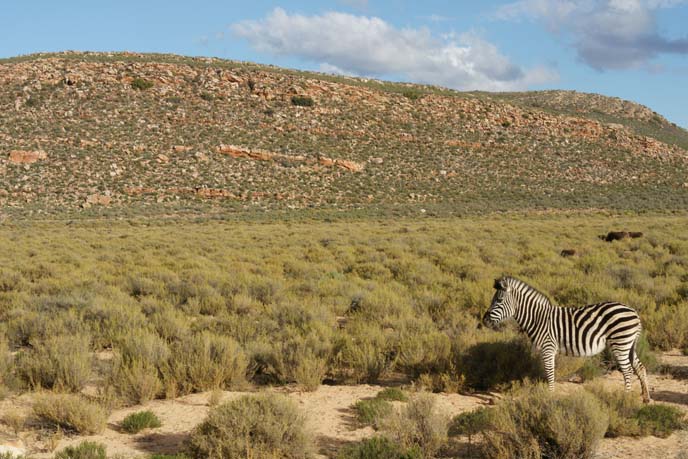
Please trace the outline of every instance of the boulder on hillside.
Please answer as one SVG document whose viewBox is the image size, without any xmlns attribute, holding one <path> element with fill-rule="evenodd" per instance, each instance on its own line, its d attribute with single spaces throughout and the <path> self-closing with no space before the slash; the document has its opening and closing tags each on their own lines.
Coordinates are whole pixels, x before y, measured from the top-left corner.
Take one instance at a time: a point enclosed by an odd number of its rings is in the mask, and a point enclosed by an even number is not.
<svg viewBox="0 0 688 459">
<path fill-rule="evenodd" d="M 15 164 L 29 164 L 37 162 L 37 161 L 47 159 L 47 154 L 45 151 L 41 150 L 30 151 L 26 150 L 11 150 L 8 158 L 10 163 Z"/>
</svg>

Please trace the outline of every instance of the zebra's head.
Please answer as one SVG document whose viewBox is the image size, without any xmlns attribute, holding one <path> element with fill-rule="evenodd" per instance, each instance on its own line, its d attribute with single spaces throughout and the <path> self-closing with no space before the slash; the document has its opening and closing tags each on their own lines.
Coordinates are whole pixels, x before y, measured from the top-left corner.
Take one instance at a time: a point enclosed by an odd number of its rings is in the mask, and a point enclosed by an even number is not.
<svg viewBox="0 0 688 459">
<path fill-rule="evenodd" d="M 516 303 L 513 290 L 513 286 L 509 283 L 507 278 L 503 277 L 494 281 L 494 287 L 496 291 L 494 295 L 489 308 L 483 317 L 483 323 L 487 326 L 493 327 L 505 320 L 514 316 Z"/>
</svg>

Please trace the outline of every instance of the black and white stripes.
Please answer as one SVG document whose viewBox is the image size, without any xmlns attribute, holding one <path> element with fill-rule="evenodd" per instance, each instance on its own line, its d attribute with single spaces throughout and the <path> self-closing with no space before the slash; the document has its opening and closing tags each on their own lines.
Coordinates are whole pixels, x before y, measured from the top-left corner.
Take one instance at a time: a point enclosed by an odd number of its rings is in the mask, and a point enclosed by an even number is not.
<svg viewBox="0 0 688 459">
<path fill-rule="evenodd" d="M 623 375 L 626 390 L 630 390 L 632 372 L 640 378 L 643 400 L 648 403 L 650 399 L 646 378 L 646 371 L 634 350 L 641 331 L 641 325 L 639 317 L 635 310 L 619 302 L 607 302 L 579 307 L 558 307 L 553 305 L 546 296 L 520 280 L 509 277 L 504 277 L 495 281 L 496 291 L 491 304 L 483 319 L 485 325 L 495 325 L 504 320 L 513 317 L 541 353 L 550 390 L 554 387 L 555 354 L 560 353 L 576 356 L 591 356 L 597 354 L 609 346 Z"/>
</svg>

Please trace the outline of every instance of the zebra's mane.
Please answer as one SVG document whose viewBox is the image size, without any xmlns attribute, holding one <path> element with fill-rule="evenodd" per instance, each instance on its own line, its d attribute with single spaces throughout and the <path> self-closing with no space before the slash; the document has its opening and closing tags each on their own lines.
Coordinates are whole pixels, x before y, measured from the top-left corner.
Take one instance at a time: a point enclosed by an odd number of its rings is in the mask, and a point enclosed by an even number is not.
<svg viewBox="0 0 688 459">
<path fill-rule="evenodd" d="M 508 276 L 500 278 L 499 282 L 509 285 L 516 288 L 522 292 L 530 293 L 538 300 L 544 302 L 549 305 L 554 305 L 550 299 L 544 294 L 538 290 L 521 280 Z"/>
</svg>

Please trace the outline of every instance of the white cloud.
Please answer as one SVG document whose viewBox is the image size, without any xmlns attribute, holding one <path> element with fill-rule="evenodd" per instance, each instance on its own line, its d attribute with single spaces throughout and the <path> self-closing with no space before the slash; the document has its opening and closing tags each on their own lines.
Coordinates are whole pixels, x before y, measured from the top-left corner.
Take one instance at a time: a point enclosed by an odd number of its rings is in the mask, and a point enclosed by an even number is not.
<svg viewBox="0 0 688 459">
<path fill-rule="evenodd" d="M 423 16 L 420 18 L 433 22 L 444 22 L 454 20 L 454 18 L 452 17 L 442 15 L 433 13 L 434 14 L 426 15 L 428 16 Z"/>
<path fill-rule="evenodd" d="M 466 90 L 518 90 L 553 81 L 558 78 L 556 71 L 546 68 L 523 69 L 513 63 L 492 44 L 474 34 L 466 33 L 453 37 L 437 38 L 426 28 L 396 28 L 379 18 L 331 12 L 315 16 L 307 16 L 288 13 L 278 7 L 262 20 L 248 20 L 233 24 L 231 28 L 236 35 L 247 39 L 257 51 L 283 56 L 293 56 L 318 63 L 329 71 L 335 70 L 340 73 L 380 77 L 397 76 L 412 81 Z"/>
<path fill-rule="evenodd" d="M 670 39 L 660 34 L 655 11 L 661 8 L 671 8 L 686 2 L 686 0 L 519 0 L 499 8 L 495 14 L 498 19 L 507 20 L 517 20 L 525 18 L 543 21 L 550 31 L 571 42 L 581 60 L 597 70 L 641 67 L 650 68 L 650 60 L 663 53 L 688 54 L 688 36 L 677 39 Z"/>
</svg>

